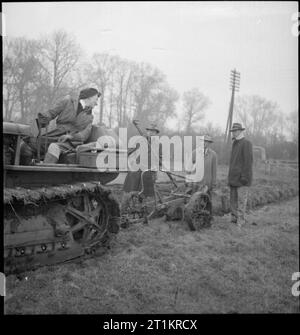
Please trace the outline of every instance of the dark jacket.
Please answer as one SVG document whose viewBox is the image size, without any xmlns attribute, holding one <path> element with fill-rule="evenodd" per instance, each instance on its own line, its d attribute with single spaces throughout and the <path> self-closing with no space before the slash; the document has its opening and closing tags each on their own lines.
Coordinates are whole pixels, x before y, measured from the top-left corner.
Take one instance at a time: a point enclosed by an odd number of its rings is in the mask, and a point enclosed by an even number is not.
<svg viewBox="0 0 300 335">
<path fill-rule="evenodd" d="M 204 174 L 203 178 L 200 183 L 200 185 L 204 185 L 208 186 L 209 189 L 216 187 L 216 183 L 217 163 L 217 156 L 216 152 L 209 148 L 205 151 L 204 158 Z M 194 149 L 192 153 L 192 160 L 195 165 L 196 159 L 196 150 L 198 149 Z"/>
<path fill-rule="evenodd" d="M 55 107 L 45 112 L 38 113 L 42 120 L 48 122 L 56 118 L 56 129 L 48 133 L 48 137 L 55 136 L 59 136 L 64 134 L 69 133 L 73 136 L 74 141 L 80 141 L 85 142 L 89 137 L 91 133 L 93 119 L 92 110 L 88 108 L 83 110 L 78 108 L 82 106 L 78 103 L 78 99 L 75 99 L 70 96 L 68 96 L 57 103 Z"/>
<path fill-rule="evenodd" d="M 128 172 L 124 182 L 123 189 L 124 192 L 128 192 L 141 191 L 142 187 L 141 177 L 142 171 L 140 170 L 138 171 L 130 171 Z"/>
<path fill-rule="evenodd" d="M 236 187 L 246 186 L 250 186 L 252 182 L 252 176 L 253 172 L 252 171 L 253 157 L 252 146 L 251 142 L 244 138 L 238 140 L 234 140 L 231 153 L 230 160 L 228 179 L 228 185 Z"/>
<path fill-rule="evenodd" d="M 123 187 L 123 191 L 126 192 L 141 191 L 142 189 L 142 183 L 141 179 L 142 175 L 142 170 L 137 170 L 139 171 L 129 171 L 125 179 Z M 151 170 L 151 151 L 150 138 L 147 138 L 148 144 L 148 169 Z M 162 147 L 160 143 L 159 148 L 159 152 L 157 157 L 159 164 L 159 168 L 161 168 L 162 164 Z M 154 169 L 152 172 L 153 178 L 153 182 L 155 181 L 157 176 L 155 167 L 153 167 Z"/>
</svg>

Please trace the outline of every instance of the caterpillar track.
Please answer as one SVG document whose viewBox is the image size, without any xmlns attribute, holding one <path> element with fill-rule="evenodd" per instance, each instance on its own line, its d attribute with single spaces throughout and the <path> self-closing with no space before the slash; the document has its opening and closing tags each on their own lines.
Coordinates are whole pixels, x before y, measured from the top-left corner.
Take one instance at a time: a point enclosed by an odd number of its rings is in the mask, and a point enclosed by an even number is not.
<svg viewBox="0 0 300 335">
<path fill-rule="evenodd" d="M 60 263 L 79 257 L 92 254 L 100 248 L 107 248 L 113 235 L 119 231 L 120 210 L 118 202 L 112 195 L 110 190 L 96 182 L 88 182 L 42 188 L 29 189 L 23 188 L 6 188 L 4 192 L 4 259 L 5 273 L 9 274 L 33 269 L 42 266 Z"/>
<path fill-rule="evenodd" d="M 94 160 L 81 160 L 80 152 L 75 150 L 62 156 L 62 160 L 55 164 L 44 164 L 43 157 L 51 140 L 39 134 L 37 139 L 33 136 L 29 125 L 12 122 L 3 122 L 4 202 L 4 270 L 5 274 L 17 273 L 43 266 L 65 262 L 80 257 L 93 254 L 99 250 L 108 248 L 112 237 L 119 232 L 120 210 L 118 201 L 114 198 L 110 189 L 105 185 L 117 178 L 120 173 L 116 167 L 99 171 L 94 163 L 97 158 L 97 153 L 92 153 L 91 148 L 89 154 Z M 93 126 L 90 141 L 94 141 L 100 136 L 103 129 L 99 126 Z M 37 148 L 32 150 L 32 160 L 28 159 L 28 142 L 38 144 Z M 118 155 L 119 151 L 110 150 L 108 155 Z M 52 142 L 57 142 L 58 138 L 51 138 Z M 44 147 L 44 154 L 40 152 Z"/>
</svg>

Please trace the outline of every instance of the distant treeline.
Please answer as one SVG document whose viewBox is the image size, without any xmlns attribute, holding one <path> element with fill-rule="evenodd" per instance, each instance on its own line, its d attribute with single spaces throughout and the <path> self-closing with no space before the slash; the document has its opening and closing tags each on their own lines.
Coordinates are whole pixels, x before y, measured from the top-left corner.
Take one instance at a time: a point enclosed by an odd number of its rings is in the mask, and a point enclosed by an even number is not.
<svg viewBox="0 0 300 335">
<path fill-rule="evenodd" d="M 130 135 L 136 134 L 132 123 L 132 119 L 138 119 L 143 127 L 155 122 L 164 134 L 188 135 L 209 133 L 215 140 L 213 146 L 220 156 L 224 156 L 224 129 L 215 126 L 211 123 L 205 123 L 205 113 L 212 101 L 197 88 L 188 89 L 181 95 L 168 84 L 165 74 L 157 68 L 147 63 L 139 63 L 106 53 L 96 54 L 89 58 L 85 57 L 82 49 L 73 36 L 63 31 L 57 31 L 52 34 L 37 39 L 17 38 L 3 38 L 3 119 L 16 121 L 29 124 L 33 124 L 38 112 L 48 109 L 54 105 L 56 101 L 69 94 L 77 96 L 81 89 L 90 86 L 96 87 L 103 93 L 99 103 L 96 123 L 105 123 L 109 128 L 127 127 Z M 289 115 L 283 114 L 277 104 L 257 95 L 237 97 L 235 105 L 234 119 L 243 123 L 247 130 L 247 135 L 255 145 L 266 147 L 267 157 L 279 159 L 296 159 L 298 155 L 298 111 L 292 111 Z M 169 118 L 177 118 L 176 130 L 171 131 L 165 126 Z"/>
</svg>

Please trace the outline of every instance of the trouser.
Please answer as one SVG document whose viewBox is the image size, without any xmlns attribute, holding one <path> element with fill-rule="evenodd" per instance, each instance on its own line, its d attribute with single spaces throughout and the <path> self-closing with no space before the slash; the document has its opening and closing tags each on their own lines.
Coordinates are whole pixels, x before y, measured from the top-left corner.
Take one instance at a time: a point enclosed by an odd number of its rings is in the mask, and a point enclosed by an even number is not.
<svg viewBox="0 0 300 335">
<path fill-rule="evenodd" d="M 207 209 L 210 213 L 212 216 L 212 191 L 210 188 L 207 192 L 208 195 L 210 200 L 209 201 L 207 204 Z"/>
<path fill-rule="evenodd" d="M 23 165 L 30 165 L 32 160 L 33 159 L 37 157 L 38 147 L 38 138 L 36 137 L 28 137 L 22 141 L 20 151 L 21 156 L 20 157 L 20 164 Z M 47 133 L 47 137 L 43 135 L 41 136 L 40 141 L 40 154 L 43 158 L 47 151 L 49 144 L 56 141 L 59 136 L 66 134 L 66 130 L 62 126 L 61 128 L 57 128 Z M 47 141 L 47 146 L 46 144 Z"/>
<path fill-rule="evenodd" d="M 74 151 L 74 148 L 67 142 L 54 142 L 56 143 L 51 143 L 48 148 L 47 153 L 48 153 L 57 158 L 57 161 L 62 153 L 66 153 L 72 151 Z"/>
<path fill-rule="evenodd" d="M 36 158 L 37 154 L 37 143 L 36 139 L 33 138 L 26 142 L 27 143 L 23 142 L 22 141 L 21 146 L 20 150 L 21 152 L 20 159 L 20 164 L 23 165 L 30 165 L 33 158 Z M 48 148 L 47 153 L 49 153 L 53 156 L 58 160 L 60 156 L 62 153 L 66 153 L 70 151 L 73 151 L 75 149 L 67 142 L 59 143 L 54 142 L 56 143 L 51 143 Z M 42 157 L 46 154 L 44 145 L 41 145 L 40 149 L 40 153 Z"/>
<path fill-rule="evenodd" d="M 21 142 L 20 153 L 20 164 L 23 165 L 30 165 L 32 160 L 32 159 L 36 158 L 37 154 L 37 138 L 30 138 L 25 141 L 27 142 L 23 141 Z M 45 149 L 44 145 L 41 145 L 40 148 L 40 154 L 43 155 L 45 154 Z"/>
<path fill-rule="evenodd" d="M 233 222 L 242 224 L 245 223 L 245 214 L 248 200 L 249 186 L 235 187 L 230 186 L 230 199 L 231 217 L 231 221 Z"/>
</svg>

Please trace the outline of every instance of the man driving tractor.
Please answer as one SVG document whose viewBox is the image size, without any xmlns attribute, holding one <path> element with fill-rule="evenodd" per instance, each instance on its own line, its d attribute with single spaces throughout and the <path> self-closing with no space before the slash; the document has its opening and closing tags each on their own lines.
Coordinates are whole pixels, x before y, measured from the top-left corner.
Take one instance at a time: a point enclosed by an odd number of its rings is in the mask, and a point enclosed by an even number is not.
<svg viewBox="0 0 300 335">
<path fill-rule="evenodd" d="M 38 127 L 47 127 L 50 121 L 56 118 L 56 128 L 46 134 L 47 138 L 51 143 L 46 151 L 44 146 L 39 145 L 36 138 L 28 138 L 21 144 L 21 165 L 29 165 L 39 150 L 41 154 L 45 154 L 44 163 L 57 163 L 62 153 L 66 153 L 72 151 L 80 144 L 84 143 L 89 137 L 91 133 L 93 119 L 92 110 L 97 104 L 98 98 L 102 95 L 96 88 L 88 88 L 81 90 L 78 98 L 74 98 L 69 96 L 58 102 L 55 107 L 47 111 L 38 113 Z"/>
</svg>

